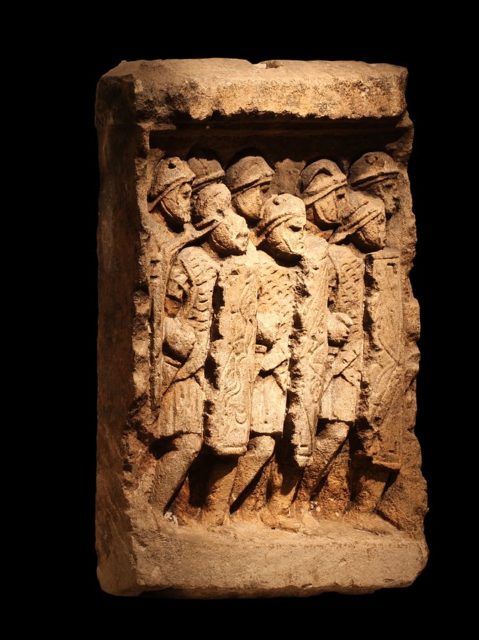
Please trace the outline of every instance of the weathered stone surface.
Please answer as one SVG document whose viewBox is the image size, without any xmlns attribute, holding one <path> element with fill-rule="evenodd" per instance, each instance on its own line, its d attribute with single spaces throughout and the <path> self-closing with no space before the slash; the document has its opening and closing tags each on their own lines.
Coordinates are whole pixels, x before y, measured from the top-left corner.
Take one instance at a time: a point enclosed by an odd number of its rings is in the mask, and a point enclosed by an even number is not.
<svg viewBox="0 0 479 640">
<path fill-rule="evenodd" d="M 254 65 L 245 61 L 216 59 L 125 62 L 101 78 L 96 99 L 101 183 L 98 243 L 100 274 L 97 523 L 98 576 L 103 589 L 113 594 L 134 595 L 146 590 L 181 597 L 239 597 L 314 594 L 329 591 L 359 593 L 411 584 L 428 559 L 422 523 L 427 506 L 419 446 L 414 433 L 419 315 L 408 277 L 414 255 L 415 229 L 406 170 L 413 134 L 404 99 L 407 70 L 389 65 L 352 62 L 272 61 Z"/>
<path fill-rule="evenodd" d="M 214 117 L 245 117 L 270 114 L 274 116 L 323 119 L 395 118 L 405 111 L 404 91 L 407 74 L 405 68 L 384 64 L 368 64 L 360 62 L 300 61 L 273 60 L 253 65 L 245 60 L 225 59 L 196 59 L 123 62 L 103 77 L 101 91 L 121 94 L 123 103 L 111 105 L 114 123 L 131 123 L 136 119 L 153 118 L 155 122 L 169 123 L 177 114 L 199 122 Z"/>
<path fill-rule="evenodd" d="M 413 540 L 384 523 L 368 530 L 364 522 L 359 530 L 356 524 L 341 524 L 324 520 L 312 534 L 299 536 L 294 533 L 271 529 L 265 525 L 243 523 L 222 528 L 221 532 L 206 529 L 196 524 L 181 528 L 167 521 L 158 528 L 156 522 L 149 528 L 146 524 L 134 542 L 135 574 L 128 572 L 113 573 L 99 569 L 99 576 L 103 588 L 110 593 L 134 595 L 151 589 L 167 595 L 204 598 L 233 597 L 309 596 L 328 591 L 347 593 L 367 593 L 382 587 L 403 587 L 411 584 L 426 562 L 426 549 L 421 542 Z"/>
</svg>

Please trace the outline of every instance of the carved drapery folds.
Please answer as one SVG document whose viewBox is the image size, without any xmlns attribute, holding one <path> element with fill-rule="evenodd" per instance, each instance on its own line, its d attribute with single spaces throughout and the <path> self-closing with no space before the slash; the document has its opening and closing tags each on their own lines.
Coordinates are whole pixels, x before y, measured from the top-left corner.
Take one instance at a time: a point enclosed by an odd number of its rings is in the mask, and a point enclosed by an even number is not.
<svg viewBox="0 0 479 640">
<path fill-rule="evenodd" d="M 114 365 L 125 371 L 113 357 L 100 367 L 105 386 L 99 395 L 124 394 L 115 419 L 100 432 L 99 511 L 107 509 L 119 494 L 124 505 L 116 522 L 105 525 L 128 531 L 130 551 L 115 551 L 122 560 L 106 560 L 103 581 L 112 592 L 142 591 L 139 549 L 160 546 L 164 535 L 185 544 L 181 536 L 236 536 L 239 554 L 243 535 L 253 547 L 250 534 L 289 536 L 299 545 L 324 538 L 324 526 L 332 526 L 339 541 L 356 529 L 421 541 L 425 503 L 414 429 L 414 388 L 417 371 L 419 320 L 408 277 L 414 253 L 415 233 L 406 167 L 410 144 L 410 124 L 403 108 L 372 121 L 363 104 L 364 115 L 340 115 L 334 125 L 289 113 L 276 116 L 274 129 L 254 113 L 240 120 L 224 112 L 217 125 L 195 124 L 179 116 L 168 126 L 161 123 L 162 97 L 154 99 L 149 119 L 120 110 L 113 125 L 104 119 L 121 84 L 115 76 L 101 85 L 97 113 L 104 174 L 121 165 L 111 184 L 118 192 L 120 179 L 130 181 L 123 196 L 104 195 L 102 218 L 113 228 L 113 238 L 102 242 L 99 259 L 108 279 L 115 270 L 125 269 L 125 289 L 101 294 L 119 297 L 129 287 L 134 315 L 127 307 L 118 315 L 116 331 L 131 331 L 131 344 L 126 337 L 123 354 L 133 364 L 132 385 L 110 389 Z M 391 110 L 399 93 L 392 68 L 385 65 L 383 90 Z M 190 589 L 184 582 L 150 576 L 144 588 Z M 106 323 L 100 330 L 100 358 L 115 348 Z M 125 265 L 110 269 L 115 251 L 109 242 L 124 244 Z M 118 476 L 108 480 L 104 461 L 109 456 Z M 106 556 L 108 544 L 99 533 L 99 553 Z M 243 594 L 262 594 L 261 588 L 244 586 Z M 208 585 L 200 580 L 195 588 L 208 596 Z M 125 160 L 110 159 L 125 147 Z M 258 102 L 267 99 L 255 82 Z M 120 106 L 131 98 L 117 96 Z"/>
</svg>

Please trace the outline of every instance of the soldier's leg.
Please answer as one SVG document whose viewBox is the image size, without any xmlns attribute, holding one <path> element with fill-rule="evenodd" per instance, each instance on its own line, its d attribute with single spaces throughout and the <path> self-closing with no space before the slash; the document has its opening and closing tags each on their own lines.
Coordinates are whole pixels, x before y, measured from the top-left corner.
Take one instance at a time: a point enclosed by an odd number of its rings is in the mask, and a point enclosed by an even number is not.
<svg viewBox="0 0 479 640">
<path fill-rule="evenodd" d="M 230 499 L 231 492 L 235 478 L 237 464 L 238 460 L 237 456 L 219 456 L 211 455 L 211 460 L 209 466 L 209 470 L 207 488 L 207 496 L 201 512 L 201 522 L 218 526 L 222 525 L 229 511 Z"/>
<path fill-rule="evenodd" d="M 322 478 L 327 474 L 332 462 L 348 436 L 349 426 L 347 423 L 340 421 L 328 422 L 316 437 L 315 446 L 311 462 L 306 468 L 298 492 L 297 501 L 297 505 L 300 510 L 307 511 L 309 508 L 310 500 Z"/>
<path fill-rule="evenodd" d="M 366 513 L 372 513 L 376 508 L 384 492 L 385 487 L 391 472 L 387 469 L 381 466 L 375 465 L 369 460 L 363 456 L 355 456 L 354 463 L 354 479 L 353 484 L 355 491 L 351 507 L 351 511 Z"/>
<path fill-rule="evenodd" d="M 231 512 L 237 520 L 254 521 L 260 519 L 260 515 L 266 504 L 267 493 L 273 460 L 271 458 L 263 467 L 259 473 L 249 486 L 245 492 L 241 495 L 237 501 L 231 503 Z"/>
<path fill-rule="evenodd" d="M 292 503 L 296 495 L 298 484 L 304 472 L 304 468 L 300 467 L 293 458 L 290 451 L 285 451 L 286 448 L 280 447 L 278 453 L 276 460 L 274 460 L 271 476 L 271 495 L 267 505 L 270 512 L 276 516 L 287 516 Z"/>
<path fill-rule="evenodd" d="M 155 475 L 152 490 L 150 497 L 150 502 L 154 508 L 164 514 L 176 492 L 184 480 L 192 463 L 195 459 L 201 449 L 202 443 L 202 437 L 197 434 L 183 434 L 176 437 L 173 442 L 173 449 L 163 454 L 156 464 Z"/>
<path fill-rule="evenodd" d="M 269 435 L 257 435 L 249 440 L 247 452 L 239 458 L 231 496 L 231 503 L 237 500 L 258 474 L 260 473 L 264 466 L 270 459 L 273 454 L 275 446 L 275 441 L 273 437 Z"/>
</svg>

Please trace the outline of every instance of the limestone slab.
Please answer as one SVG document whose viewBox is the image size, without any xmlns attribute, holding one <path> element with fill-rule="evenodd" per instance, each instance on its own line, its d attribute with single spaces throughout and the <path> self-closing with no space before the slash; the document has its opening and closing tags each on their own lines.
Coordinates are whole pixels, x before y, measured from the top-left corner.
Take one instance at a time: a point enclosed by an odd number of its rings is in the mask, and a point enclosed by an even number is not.
<svg viewBox="0 0 479 640">
<path fill-rule="evenodd" d="M 428 507 L 419 444 L 414 433 L 418 363 L 419 308 L 410 285 L 416 238 L 407 166 L 414 136 L 405 101 L 407 69 L 390 65 L 349 62 L 272 60 L 257 64 L 231 59 L 124 61 L 98 81 L 96 110 L 101 178 L 98 232 L 99 271 L 97 532 L 98 576 L 103 590 L 116 595 L 137 595 L 146 591 L 172 597 L 207 598 L 305 596 L 331 591 L 358 593 L 410 585 L 428 561 L 422 523 Z"/>
</svg>

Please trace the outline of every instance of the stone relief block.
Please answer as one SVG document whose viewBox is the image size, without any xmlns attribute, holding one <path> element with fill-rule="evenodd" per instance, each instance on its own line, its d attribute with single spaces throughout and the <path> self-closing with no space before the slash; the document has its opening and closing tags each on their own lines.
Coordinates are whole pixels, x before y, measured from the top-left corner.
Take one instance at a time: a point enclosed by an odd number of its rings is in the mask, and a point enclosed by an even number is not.
<svg viewBox="0 0 479 640">
<path fill-rule="evenodd" d="M 427 508 L 419 445 L 415 436 L 415 380 L 418 369 L 419 310 L 409 280 L 416 240 L 407 169 L 413 133 L 405 102 L 406 70 L 396 66 L 355 62 L 246 61 L 214 59 L 124 62 L 101 78 L 98 86 L 96 112 L 101 180 L 98 250 L 99 257 L 97 545 L 99 582 L 106 592 L 132 596 L 147 591 L 184 598 L 304 596 L 330 591 L 357 593 L 410 585 L 428 560 L 422 524 Z"/>
</svg>

